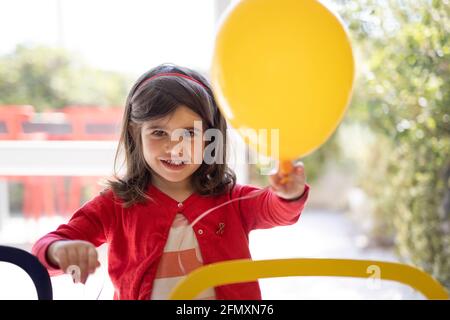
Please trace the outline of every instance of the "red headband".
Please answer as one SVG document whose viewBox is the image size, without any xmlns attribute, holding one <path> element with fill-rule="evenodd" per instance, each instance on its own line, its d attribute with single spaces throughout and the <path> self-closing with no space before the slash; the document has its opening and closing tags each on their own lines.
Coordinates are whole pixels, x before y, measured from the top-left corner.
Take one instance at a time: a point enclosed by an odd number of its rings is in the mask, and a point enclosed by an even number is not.
<svg viewBox="0 0 450 320">
<path fill-rule="evenodd" d="M 200 85 L 206 89 L 208 89 L 208 87 L 198 80 L 192 77 L 188 76 L 184 74 L 178 73 L 160 73 L 156 75 L 155 75 L 141 83 L 139 86 L 140 87 L 154 79 L 159 77 L 166 76 L 172 76 L 181 77 L 195 82 Z"/>
</svg>

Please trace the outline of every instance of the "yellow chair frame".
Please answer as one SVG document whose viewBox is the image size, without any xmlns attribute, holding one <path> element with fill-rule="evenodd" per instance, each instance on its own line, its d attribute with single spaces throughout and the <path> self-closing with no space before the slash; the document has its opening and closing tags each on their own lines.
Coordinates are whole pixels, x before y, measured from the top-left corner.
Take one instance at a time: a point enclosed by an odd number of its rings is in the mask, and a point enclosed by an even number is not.
<svg viewBox="0 0 450 320">
<path fill-rule="evenodd" d="M 228 284 L 253 281 L 262 278 L 298 276 L 323 276 L 369 278 L 372 270 L 379 270 L 378 279 L 396 281 L 410 286 L 422 293 L 427 299 L 450 299 L 447 291 L 433 278 L 428 274 L 414 267 L 408 265 L 390 262 L 363 260 L 341 259 L 283 259 L 254 261 L 247 259 L 242 259 L 210 264 L 197 269 L 191 273 L 176 286 L 170 295 L 170 299 L 179 300 L 194 299 L 199 293 L 208 288 Z"/>
</svg>

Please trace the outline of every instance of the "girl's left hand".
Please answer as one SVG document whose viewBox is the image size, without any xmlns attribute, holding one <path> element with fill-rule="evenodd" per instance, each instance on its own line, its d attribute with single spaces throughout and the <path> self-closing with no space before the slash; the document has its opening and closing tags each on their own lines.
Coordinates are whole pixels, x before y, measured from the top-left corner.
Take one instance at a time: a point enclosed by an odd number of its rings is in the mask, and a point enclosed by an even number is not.
<svg viewBox="0 0 450 320">
<path fill-rule="evenodd" d="M 274 192 L 276 194 L 280 197 L 287 200 L 294 199 L 298 198 L 303 195 L 306 185 L 306 177 L 303 163 L 300 162 L 294 166 L 290 172 L 286 174 L 281 172 L 280 165 L 277 173 L 269 176 L 270 185 Z"/>
</svg>

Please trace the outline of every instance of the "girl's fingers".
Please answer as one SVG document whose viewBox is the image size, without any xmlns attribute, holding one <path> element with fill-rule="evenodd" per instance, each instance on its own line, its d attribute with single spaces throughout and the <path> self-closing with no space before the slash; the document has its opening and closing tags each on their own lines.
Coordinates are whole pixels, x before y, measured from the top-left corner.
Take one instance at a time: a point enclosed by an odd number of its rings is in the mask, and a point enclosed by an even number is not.
<svg viewBox="0 0 450 320">
<path fill-rule="evenodd" d="M 284 186 L 292 184 L 292 183 L 300 180 L 304 175 L 304 167 L 302 166 L 297 166 L 299 167 L 294 167 L 292 171 L 287 174 L 283 174 L 279 172 L 276 175 L 277 179 L 274 181 L 279 185 L 284 187 Z"/>
<path fill-rule="evenodd" d="M 284 176 L 276 175 L 272 177 L 272 181 L 271 184 L 274 190 L 278 191 L 282 191 L 285 190 L 286 186 L 289 182 L 290 179 L 289 176 Z"/>
<path fill-rule="evenodd" d="M 299 162 L 301 163 L 296 164 L 293 169 L 293 173 L 296 174 L 298 174 L 304 171 L 304 167 L 303 163 Z"/>
<path fill-rule="evenodd" d="M 77 251 L 78 251 L 78 265 L 80 269 L 80 282 L 84 284 L 86 281 L 89 273 L 88 266 L 88 259 L 87 248 L 85 247 L 79 247 Z"/>
<path fill-rule="evenodd" d="M 301 164 L 294 167 L 294 168 L 292 176 L 293 176 L 293 179 L 297 180 L 304 179 L 305 175 L 305 170 L 303 164 Z"/>
<path fill-rule="evenodd" d="M 305 172 L 304 166 L 302 162 L 298 162 L 293 166 L 291 167 L 289 172 L 283 172 L 282 168 L 280 167 L 277 173 L 269 176 L 270 183 L 273 190 L 277 192 L 279 195 L 286 196 L 290 197 L 290 195 L 296 194 L 300 191 L 301 187 L 305 185 L 306 181 Z"/>
<path fill-rule="evenodd" d="M 67 256 L 68 257 L 67 262 L 67 266 L 63 269 L 65 273 L 66 273 L 72 276 L 74 283 L 78 283 L 80 281 L 81 275 L 81 271 L 79 265 L 78 251 L 74 248 L 66 248 Z"/>
<path fill-rule="evenodd" d="M 68 260 L 68 265 L 78 265 L 78 254 L 76 249 L 72 248 L 68 248 L 66 249 Z"/>
<path fill-rule="evenodd" d="M 65 241 L 58 246 L 54 245 L 51 245 L 47 252 L 50 261 L 56 264 L 66 273 L 72 276 L 74 283 L 82 282 L 84 284 L 88 278 L 89 274 L 95 272 L 95 269 L 100 266 L 97 251 L 93 245 L 87 241 L 75 240 L 70 241 Z"/>
<path fill-rule="evenodd" d="M 299 193 L 306 182 L 305 171 L 303 163 L 299 162 L 292 167 L 290 172 L 282 173 L 280 169 L 276 174 L 270 176 L 269 178 L 272 189 L 277 192 L 280 196 L 285 197 L 293 197 Z"/>
<path fill-rule="evenodd" d="M 67 253 L 65 249 L 60 249 L 56 251 L 55 255 L 58 262 L 58 264 L 61 270 L 66 271 L 69 265 L 69 263 Z"/>
<path fill-rule="evenodd" d="M 95 248 L 90 247 L 88 250 L 88 261 L 89 273 L 91 273 L 95 272 L 95 270 L 99 265 L 97 252 Z"/>
</svg>

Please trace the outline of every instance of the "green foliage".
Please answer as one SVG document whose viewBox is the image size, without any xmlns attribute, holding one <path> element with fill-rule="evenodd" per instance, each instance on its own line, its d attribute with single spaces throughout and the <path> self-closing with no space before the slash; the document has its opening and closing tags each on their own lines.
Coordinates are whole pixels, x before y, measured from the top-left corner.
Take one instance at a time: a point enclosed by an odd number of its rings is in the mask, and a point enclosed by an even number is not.
<svg viewBox="0 0 450 320">
<path fill-rule="evenodd" d="M 325 166 L 328 161 L 335 162 L 341 164 L 341 151 L 338 140 L 337 131 L 317 150 L 304 158 L 305 159 L 300 159 L 304 164 L 307 169 L 307 175 L 308 183 L 314 183 L 320 176 L 323 172 Z"/>
<path fill-rule="evenodd" d="M 112 72 L 98 70 L 91 68 L 79 58 L 62 49 L 49 48 L 41 46 L 29 47 L 20 45 L 10 54 L 0 57 L 0 104 L 31 104 L 39 111 L 50 109 L 57 109 L 67 105 L 95 105 L 118 106 L 123 105 L 129 81 L 120 74 Z"/>
<path fill-rule="evenodd" d="M 360 71 L 359 79 L 347 121 L 365 122 L 377 136 L 376 143 L 371 146 L 373 153 L 367 162 L 360 165 L 361 185 L 375 201 L 375 213 L 379 220 L 378 226 L 383 226 L 377 230 L 395 238 L 399 253 L 406 259 L 430 273 L 450 288 L 450 81 L 449 59 L 450 55 L 449 35 L 450 27 L 449 15 L 450 7 L 446 1 L 382 1 L 364 0 L 360 1 L 340 1 L 341 13 L 350 29 L 358 53 L 366 63 Z"/>
</svg>

